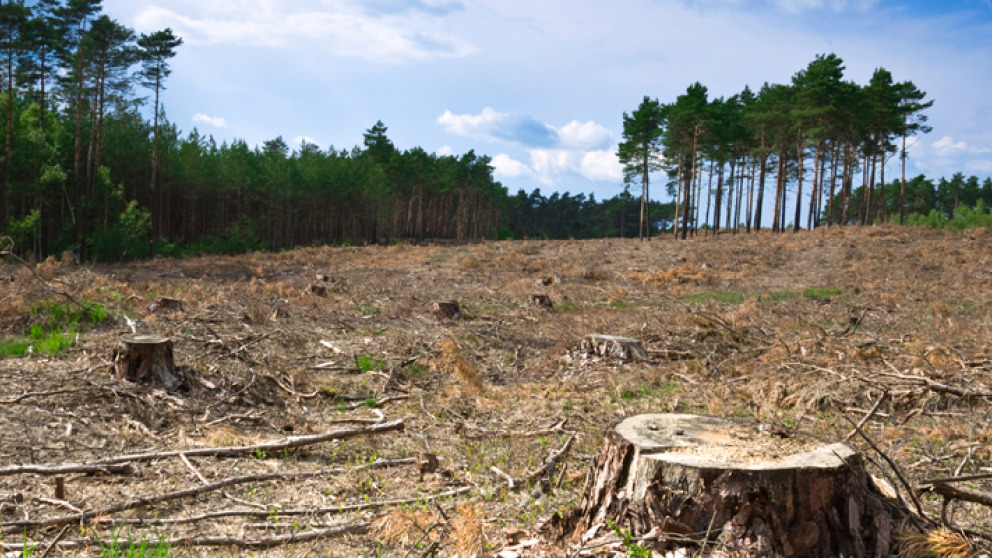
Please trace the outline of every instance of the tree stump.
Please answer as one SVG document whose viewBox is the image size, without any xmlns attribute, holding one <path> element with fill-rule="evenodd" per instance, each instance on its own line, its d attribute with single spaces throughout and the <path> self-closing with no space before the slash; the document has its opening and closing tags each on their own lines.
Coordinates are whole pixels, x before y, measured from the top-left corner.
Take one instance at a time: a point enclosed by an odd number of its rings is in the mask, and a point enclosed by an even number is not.
<svg viewBox="0 0 992 558">
<path fill-rule="evenodd" d="M 162 388 L 169 392 L 175 391 L 185 384 L 184 373 L 175 367 L 173 355 L 173 342 L 166 337 L 155 335 L 127 334 L 121 337 L 124 347 L 117 350 L 114 356 L 114 367 L 117 374 L 125 379 L 135 382 L 151 384 Z"/>
<path fill-rule="evenodd" d="M 183 312 L 183 305 L 181 300 L 168 297 L 159 297 L 156 301 L 149 306 L 149 310 L 154 313 L 162 311 L 167 312 Z"/>
<path fill-rule="evenodd" d="M 315 295 L 321 297 L 327 297 L 327 288 L 325 285 L 319 284 L 314 283 L 309 286 L 309 291 Z"/>
<path fill-rule="evenodd" d="M 662 541 L 667 534 L 717 544 L 732 554 L 780 557 L 889 556 L 894 528 L 906 513 L 881 495 L 865 471 L 861 457 L 847 446 L 778 435 L 760 426 L 703 416 L 676 414 L 644 414 L 625 418 L 609 428 L 579 508 L 550 521 L 547 526 L 559 540 L 573 540 L 605 534 L 609 522 L 638 536 L 657 534 Z"/>
<path fill-rule="evenodd" d="M 437 319 L 455 319 L 461 315 L 460 305 L 458 301 L 439 301 L 432 304 L 431 310 Z"/>
<path fill-rule="evenodd" d="M 641 341 L 636 339 L 605 335 L 594 335 L 586 336 L 580 343 L 579 350 L 591 355 L 603 357 L 610 357 L 626 361 L 637 360 L 647 360 L 648 356 Z"/>
<path fill-rule="evenodd" d="M 529 299 L 530 303 L 535 306 L 548 309 L 553 309 L 553 304 L 552 300 L 548 295 L 540 294 L 532 294 Z"/>
</svg>

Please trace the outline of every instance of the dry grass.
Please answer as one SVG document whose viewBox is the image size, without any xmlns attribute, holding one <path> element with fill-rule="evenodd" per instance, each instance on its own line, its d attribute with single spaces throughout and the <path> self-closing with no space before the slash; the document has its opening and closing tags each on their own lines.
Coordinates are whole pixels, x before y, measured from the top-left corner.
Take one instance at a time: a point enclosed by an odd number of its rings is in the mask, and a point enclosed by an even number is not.
<svg viewBox="0 0 992 558">
<path fill-rule="evenodd" d="M 242 506 L 327 507 L 379 500 L 418 498 L 459 486 L 473 486 L 469 496 L 433 503 L 304 519 L 300 522 L 376 520 L 376 534 L 267 550 L 276 556 L 418 555 L 433 543 L 439 556 L 483 556 L 509 526 L 530 532 L 553 512 L 578 504 L 587 465 L 598 450 L 603 430 L 618 414 L 651 411 L 693 412 L 775 422 L 834 442 L 851 430 L 843 415 L 859 420 L 886 389 L 889 398 L 865 429 L 913 481 L 991 468 L 989 397 L 963 397 L 926 384 L 992 393 L 992 267 L 986 265 L 992 237 L 886 227 L 778 235 L 760 234 L 673 240 L 522 241 L 463 246 L 328 247 L 230 257 L 203 257 L 84 267 L 56 258 L 37 264 L 38 273 L 77 296 L 107 305 L 117 319 L 81 334 L 79 345 L 54 358 L 38 356 L 0 360 L 0 402 L 28 393 L 78 390 L 0 406 L 0 465 L 85 461 L 154 447 L 165 449 L 255 443 L 287 435 L 327 432 L 352 420 L 377 420 L 367 404 L 402 395 L 381 409 L 387 419 L 404 419 L 405 432 L 238 460 L 195 459 L 194 466 L 209 480 L 256 472 L 342 468 L 346 472 L 323 479 L 271 482 L 216 495 L 130 515 L 180 516 Z M 108 375 L 108 358 L 124 325 L 123 313 L 133 318 L 140 331 L 166 334 L 176 342 L 176 361 L 215 388 L 171 397 Z M 128 477 L 71 477 L 65 498 L 74 506 L 99 507 L 128 497 L 195 485 L 200 482 L 180 460 L 153 462 Z M 25 270 L 4 266 L 0 310 L 0 335 L 12 336 L 31 324 L 31 308 L 54 297 Z M 491 466 L 519 478 L 565 442 L 565 435 L 518 437 L 514 433 L 546 429 L 564 420 L 581 435 L 553 479 L 513 492 Z M 589 332 L 641 338 L 653 358 L 648 362 L 623 363 L 584 357 L 575 348 Z M 66 510 L 31 498 L 52 498 L 50 481 L 23 476 L 0 478 L 0 494 L 22 494 L 31 517 L 57 516 Z M 426 453 L 438 456 L 439 469 L 422 473 L 412 466 L 381 470 L 352 470 L 375 459 L 402 459 Z M 249 521 L 227 519 L 145 533 L 239 533 Z M 961 503 L 954 519 L 965 528 L 987 528 L 992 522 L 988 509 Z M 458 300 L 466 311 L 461 319 L 439 321 L 430 313 L 431 302 Z M 149 306 L 160 295 L 182 299 L 184 314 L 154 313 Z M 548 294 L 558 307 L 551 311 L 528 304 L 532 294 Z M 326 297 L 309 292 L 318 274 L 328 276 Z M 941 500 L 923 495 L 927 513 L 937 514 Z M 971 482 L 976 490 L 992 491 L 992 481 Z M 356 373 L 358 359 L 380 364 Z M 481 432 L 510 433 L 508 437 L 469 436 Z M 232 548 L 214 555 L 249 555 Z M 30 534 L 45 541 L 52 533 Z"/>
</svg>

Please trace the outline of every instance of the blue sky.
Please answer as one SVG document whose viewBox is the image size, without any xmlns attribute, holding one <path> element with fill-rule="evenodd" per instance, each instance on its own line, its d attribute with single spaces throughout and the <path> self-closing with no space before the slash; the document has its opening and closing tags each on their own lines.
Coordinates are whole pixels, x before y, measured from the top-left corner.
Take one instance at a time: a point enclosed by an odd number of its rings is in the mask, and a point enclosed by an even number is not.
<svg viewBox="0 0 992 558">
<path fill-rule="evenodd" d="M 615 149 L 621 138 L 621 113 L 634 109 L 645 94 L 669 103 L 695 80 L 707 86 L 712 96 L 728 96 L 766 81 L 783 83 L 820 53 L 835 53 L 847 62 L 846 78 L 865 84 L 877 66 L 890 70 L 897 81 L 911 80 L 937 102 L 928 113 L 934 132 L 918 139 L 910 151 L 908 173 L 938 177 L 960 172 L 992 177 L 992 0 L 616 0 L 612 2 L 578 0 L 104 0 L 105 12 L 142 33 L 170 27 L 186 40 L 175 60 L 163 99 L 169 117 L 186 133 L 194 127 L 220 141 L 242 138 L 252 146 L 281 135 L 294 147 L 304 139 L 324 147 L 348 148 L 361 144 L 363 132 L 381 119 L 397 147 L 460 154 L 470 149 L 493 157 L 497 178 L 510 189 L 595 193 L 600 198 L 613 196 L 624 188 Z"/>
</svg>

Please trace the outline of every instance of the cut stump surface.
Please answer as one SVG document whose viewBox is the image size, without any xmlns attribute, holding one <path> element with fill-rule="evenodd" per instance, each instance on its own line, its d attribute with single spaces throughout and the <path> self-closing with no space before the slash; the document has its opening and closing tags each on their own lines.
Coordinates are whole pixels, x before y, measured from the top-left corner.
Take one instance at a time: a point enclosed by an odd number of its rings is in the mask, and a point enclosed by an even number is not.
<svg viewBox="0 0 992 558">
<path fill-rule="evenodd" d="M 554 536 L 572 541 L 595 535 L 611 522 L 639 537 L 651 533 L 719 544 L 730 551 L 756 556 L 889 556 L 894 527 L 902 516 L 901 511 L 879 494 L 865 470 L 860 456 L 844 444 L 826 444 L 813 440 L 777 435 L 759 426 L 706 416 L 675 414 L 647 414 L 628 417 L 609 428 L 589 484 L 579 508 L 547 524 Z"/>
<path fill-rule="evenodd" d="M 135 382 L 152 384 L 163 388 L 167 391 L 176 391 L 185 383 L 182 371 L 177 369 L 174 362 L 172 341 L 167 337 L 156 335 L 134 334 L 121 335 L 124 346 L 116 351 L 114 359 L 114 367 L 117 374 L 125 379 Z"/>
</svg>

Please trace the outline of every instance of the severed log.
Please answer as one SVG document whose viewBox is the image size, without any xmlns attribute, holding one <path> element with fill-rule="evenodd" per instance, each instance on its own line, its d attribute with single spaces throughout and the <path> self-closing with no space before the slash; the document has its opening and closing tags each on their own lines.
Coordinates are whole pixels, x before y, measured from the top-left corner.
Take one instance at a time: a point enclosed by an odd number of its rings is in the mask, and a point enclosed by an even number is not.
<svg viewBox="0 0 992 558">
<path fill-rule="evenodd" d="M 168 392 L 174 392 L 187 383 L 182 370 L 177 369 L 174 363 L 172 341 L 167 337 L 156 335 L 134 334 L 127 334 L 120 336 L 124 346 L 114 351 L 113 366 L 118 376 L 130 381 L 155 385 L 164 389 Z"/>
<path fill-rule="evenodd" d="M 606 335 L 591 334 L 580 342 L 579 350 L 593 356 L 610 357 L 625 361 L 640 360 L 648 360 L 648 356 L 641 341 L 636 339 Z"/>
<path fill-rule="evenodd" d="M 437 301 L 432 304 L 431 309 L 432 312 L 437 319 L 454 319 L 460 317 L 461 313 L 460 305 L 458 301 Z"/>
<path fill-rule="evenodd" d="M 714 540 L 730 553 L 767 556 L 888 556 L 892 547 L 895 527 L 909 513 L 878 493 L 864 467 L 861 456 L 844 444 L 825 444 L 812 440 L 778 437 L 757 426 L 711 417 L 676 414 L 644 414 L 625 418 L 608 429 L 579 508 L 551 519 L 544 527 L 558 541 L 578 541 L 611 524 L 630 530 L 634 538 L 657 533 L 695 536 L 697 541 Z"/>
</svg>

